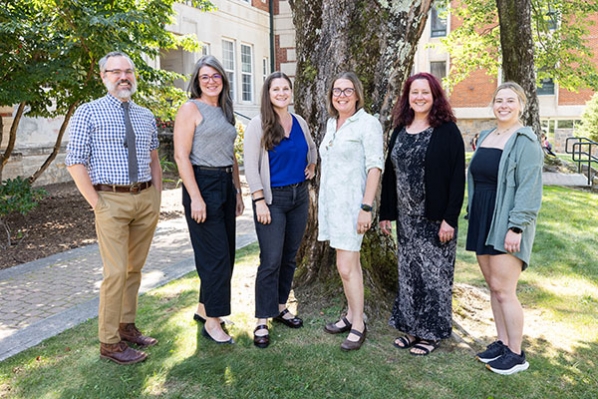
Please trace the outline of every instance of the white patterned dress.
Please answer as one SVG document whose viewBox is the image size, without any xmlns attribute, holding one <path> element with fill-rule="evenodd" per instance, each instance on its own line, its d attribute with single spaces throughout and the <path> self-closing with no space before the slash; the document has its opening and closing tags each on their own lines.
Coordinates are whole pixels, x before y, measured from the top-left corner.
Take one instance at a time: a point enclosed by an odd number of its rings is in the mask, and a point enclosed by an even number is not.
<svg viewBox="0 0 598 399">
<path fill-rule="evenodd" d="M 361 109 L 343 123 L 340 129 L 336 129 L 336 119 L 330 118 L 327 124 L 326 134 L 319 148 L 321 160 L 321 174 L 318 204 L 319 241 L 330 241 L 330 247 L 350 251 L 360 251 L 363 235 L 357 233 L 357 220 L 363 198 L 368 171 L 372 168 L 383 170 L 384 165 L 382 128 L 378 120 Z"/>
</svg>

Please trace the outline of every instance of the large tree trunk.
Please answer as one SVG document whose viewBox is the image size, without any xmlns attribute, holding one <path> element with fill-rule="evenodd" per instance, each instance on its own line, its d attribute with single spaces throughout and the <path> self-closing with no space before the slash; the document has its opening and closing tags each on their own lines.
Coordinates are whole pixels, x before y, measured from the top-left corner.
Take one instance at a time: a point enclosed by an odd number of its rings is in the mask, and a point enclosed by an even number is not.
<svg viewBox="0 0 598 399">
<path fill-rule="evenodd" d="M 504 81 L 513 81 L 521 85 L 527 94 L 528 104 L 522 118 L 524 125 L 531 126 L 539 138 L 542 132 L 539 116 L 539 106 L 536 88 L 536 77 L 534 59 L 534 44 L 531 27 L 531 0 L 496 0 L 500 26 L 500 34 L 502 57 L 502 65 L 504 76 Z"/>
<path fill-rule="evenodd" d="M 335 75 L 343 71 L 351 70 L 356 72 L 364 85 L 366 110 L 373 114 L 378 114 L 387 136 L 390 126 L 390 113 L 405 79 L 409 76 L 417 43 L 423 31 L 432 0 L 401 0 L 397 1 L 353 0 L 289 0 L 296 32 L 297 69 L 295 89 L 295 110 L 307 120 L 317 146 L 323 139 L 327 117 L 326 100 L 327 89 Z M 366 306 L 376 306 L 381 302 L 373 300 L 394 291 L 397 273 L 396 254 L 393 240 L 381 234 L 377 227 L 366 234 L 361 253 L 366 289 Z M 311 203 L 308 224 L 303 244 L 299 252 L 299 266 L 295 285 L 306 287 L 317 281 L 326 287 L 340 285 L 328 283 L 337 278 L 333 251 L 327 243 L 317 242 L 317 195 L 320 181 L 318 173 L 311 184 Z"/>
</svg>

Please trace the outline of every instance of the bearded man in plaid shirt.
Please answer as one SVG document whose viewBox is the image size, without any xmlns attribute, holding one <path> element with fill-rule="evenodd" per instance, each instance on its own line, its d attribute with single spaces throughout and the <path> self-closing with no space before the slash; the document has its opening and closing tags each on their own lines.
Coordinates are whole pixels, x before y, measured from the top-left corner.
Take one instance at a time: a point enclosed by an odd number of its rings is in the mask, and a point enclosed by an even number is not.
<svg viewBox="0 0 598 399">
<path fill-rule="evenodd" d="M 161 199 L 162 175 L 159 161 L 157 130 L 154 116 L 149 110 L 133 103 L 131 97 L 137 86 L 134 63 L 125 53 L 111 52 L 99 61 L 100 75 L 108 92 L 104 97 L 82 105 L 76 111 L 70 124 L 70 138 L 67 150 L 66 165 L 79 190 L 94 210 L 97 235 L 103 266 L 103 279 L 100 289 L 99 324 L 100 356 L 120 364 L 130 364 L 140 362 L 147 358 L 147 353 L 128 346 L 132 343 L 140 348 L 155 345 L 157 340 L 142 334 L 135 325 L 138 293 L 141 281 L 141 270 L 145 263 L 158 219 Z"/>
</svg>

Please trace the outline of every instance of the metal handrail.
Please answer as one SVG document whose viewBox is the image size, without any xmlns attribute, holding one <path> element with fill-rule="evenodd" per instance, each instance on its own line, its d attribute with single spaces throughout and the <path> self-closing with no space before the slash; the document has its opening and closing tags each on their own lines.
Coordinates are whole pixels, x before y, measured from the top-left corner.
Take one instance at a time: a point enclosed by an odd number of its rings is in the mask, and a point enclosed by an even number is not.
<svg viewBox="0 0 598 399">
<path fill-rule="evenodd" d="M 591 163 L 593 162 L 598 164 L 598 157 L 593 155 L 594 150 L 598 149 L 598 142 L 593 141 L 585 137 L 570 137 L 566 139 L 565 153 L 572 155 L 573 162 L 577 163 L 578 169 L 578 173 L 582 173 L 582 164 L 587 164 L 588 172 L 588 186 L 592 186 L 592 172 Z"/>
<path fill-rule="evenodd" d="M 234 114 L 243 118 L 247 120 L 251 120 L 252 118 L 242 114 L 236 111 L 234 111 Z"/>
</svg>

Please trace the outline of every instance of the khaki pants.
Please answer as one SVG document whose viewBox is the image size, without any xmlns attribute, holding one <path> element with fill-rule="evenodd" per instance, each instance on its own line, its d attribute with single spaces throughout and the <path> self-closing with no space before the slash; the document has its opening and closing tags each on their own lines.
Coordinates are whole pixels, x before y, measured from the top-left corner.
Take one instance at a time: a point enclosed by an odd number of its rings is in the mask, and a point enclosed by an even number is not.
<svg viewBox="0 0 598 399">
<path fill-rule="evenodd" d="M 121 339 L 118 331 L 119 323 L 135 323 L 138 293 L 141 281 L 141 270 L 145 263 L 156 226 L 158 221 L 161 195 L 153 185 L 137 194 L 105 192 L 98 192 L 100 198 L 95 210 L 95 220 L 100 252 L 103 262 L 103 279 L 100 289 L 99 318 L 99 341 L 108 344 L 118 343 Z"/>
</svg>

